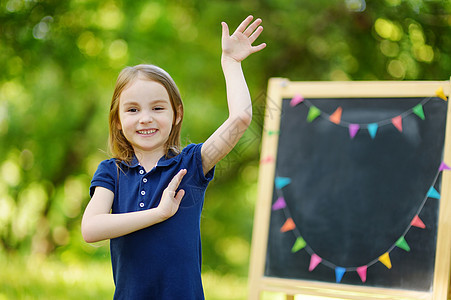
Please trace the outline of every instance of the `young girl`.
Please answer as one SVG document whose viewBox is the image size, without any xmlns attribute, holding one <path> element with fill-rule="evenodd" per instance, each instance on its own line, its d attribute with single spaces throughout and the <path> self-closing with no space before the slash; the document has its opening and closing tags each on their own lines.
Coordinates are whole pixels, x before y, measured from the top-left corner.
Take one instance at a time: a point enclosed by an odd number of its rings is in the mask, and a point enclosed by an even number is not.
<svg viewBox="0 0 451 300">
<path fill-rule="evenodd" d="M 183 105 L 178 89 L 170 76 L 164 70 L 152 65 L 141 65 L 125 68 L 119 75 L 114 92 L 109 114 L 110 146 L 114 158 L 101 162 L 92 180 L 90 190 L 91 200 L 86 208 L 82 222 L 82 234 L 87 243 L 109 239 L 114 280 L 116 287 L 114 299 L 204 299 L 201 277 L 201 257 L 200 218 L 206 188 L 213 176 L 215 165 L 230 152 L 251 122 L 252 114 L 250 96 L 240 64 L 247 56 L 264 48 L 264 43 L 257 46 L 251 46 L 263 30 L 258 19 L 251 24 L 253 17 L 249 15 L 230 37 L 227 23 L 222 22 L 222 66 L 226 82 L 229 117 L 203 144 L 192 144 L 180 150 L 180 132 L 183 116 Z"/>
</svg>

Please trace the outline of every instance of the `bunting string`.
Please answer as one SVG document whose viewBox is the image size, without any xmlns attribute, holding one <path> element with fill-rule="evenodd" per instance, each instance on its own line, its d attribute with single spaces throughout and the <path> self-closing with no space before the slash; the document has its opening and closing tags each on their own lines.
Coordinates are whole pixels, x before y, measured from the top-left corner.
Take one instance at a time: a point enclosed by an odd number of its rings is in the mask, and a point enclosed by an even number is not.
<svg viewBox="0 0 451 300">
<path fill-rule="evenodd" d="M 399 131 L 402 132 L 403 119 L 412 114 L 417 115 L 420 119 L 425 120 L 425 116 L 423 108 L 433 97 L 424 98 L 420 103 L 398 115 L 393 117 L 369 123 L 365 123 L 351 122 L 341 119 L 343 112 L 343 108 L 339 106 L 331 115 L 321 110 L 317 107 L 309 100 L 305 99 L 302 95 L 298 94 L 291 99 L 290 104 L 291 107 L 295 107 L 301 103 L 308 107 L 307 121 L 312 122 L 319 117 L 329 121 L 339 126 L 348 128 L 350 137 L 352 140 L 360 129 L 366 129 L 373 140 L 375 138 L 379 127 L 385 126 L 391 124 Z M 435 96 L 440 98 L 445 101 L 447 101 L 447 97 L 445 96 L 442 86 L 435 92 Z"/>
<path fill-rule="evenodd" d="M 359 123 L 346 121 L 341 119 L 341 117 L 343 110 L 341 107 L 337 107 L 337 109 L 331 114 L 326 113 L 315 106 L 310 100 L 304 99 L 302 103 L 306 105 L 309 109 L 310 116 L 310 122 L 319 117 L 327 120 L 339 126 L 345 127 L 349 128 L 350 125 L 358 125 L 362 129 L 367 129 L 373 124 L 377 124 L 378 127 L 380 127 L 391 124 L 393 125 L 393 119 L 396 118 L 395 123 L 399 118 L 403 119 L 413 113 L 419 117 L 424 120 L 424 111 L 422 107 L 430 101 L 433 97 L 424 98 L 424 99 L 416 105 L 408 110 L 394 117 L 381 120 L 375 122 L 367 123 Z M 307 121 L 309 121 L 309 116 L 307 116 Z M 310 111 L 314 110 L 311 114 L 310 112 Z"/>
<path fill-rule="evenodd" d="M 285 200 L 283 189 L 287 186 L 291 184 L 291 178 L 276 176 L 275 183 L 277 200 L 272 204 L 272 211 L 283 210 L 285 221 L 280 230 L 282 232 L 292 231 L 296 239 L 290 252 L 294 253 L 304 249 L 311 257 L 309 272 L 313 271 L 317 265 L 322 264 L 331 269 L 335 270 L 336 282 L 339 283 L 346 272 L 357 272 L 363 282 L 366 282 L 366 273 L 368 268 L 379 262 L 383 263 L 388 269 L 392 269 L 389 253 L 396 247 L 400 248 L 408 252 L 411 250 L 405 238 L 412 226 L 424 229 L 426 227 L 419 216 L 428 198 L 440 199 L 440 194 L 434 187 L 439 175 L 442 171 L 451 169 L 448 165 L 442 162 L 427 193 L 418 208 L 415 215 L 402 234 L 383 254 L 363 265 L 346 267 L 340 266 L 328 260 L 317 255 L 308 243 L 302 236 L 295 222 L 288 206 Z"/>
</svg>

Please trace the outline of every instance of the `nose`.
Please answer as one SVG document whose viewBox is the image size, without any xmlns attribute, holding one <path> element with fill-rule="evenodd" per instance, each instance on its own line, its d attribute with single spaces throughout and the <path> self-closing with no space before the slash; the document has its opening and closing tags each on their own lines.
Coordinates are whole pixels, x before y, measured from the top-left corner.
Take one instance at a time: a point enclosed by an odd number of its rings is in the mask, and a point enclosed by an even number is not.
<svg viewBox="0 0 451 300">
<path fill-rule="evenodd" d="M 143 112 L 140 117 L 139 122 L 142 124 L 151 123 L 153 120 L 152 114 L 150 113 Z"/>
</svg>

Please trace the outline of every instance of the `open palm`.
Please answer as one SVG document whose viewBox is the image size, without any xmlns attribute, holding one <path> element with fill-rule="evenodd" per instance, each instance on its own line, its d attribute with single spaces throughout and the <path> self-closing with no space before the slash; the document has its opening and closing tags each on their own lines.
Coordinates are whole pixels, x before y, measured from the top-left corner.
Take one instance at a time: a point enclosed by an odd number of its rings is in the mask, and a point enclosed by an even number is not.
<svg viewBox="0 0 451 300">
<path fill-rule="evenodd" d="M 251 46 L 254 42 L 259 36 L 263 30 L 263 26 L 259 26 L 263 20 L 259 19 L 255 20 L 251 25 L 250 23 L 254 17 L 248 16 L 238 27 L 235 31 L 230 37 L 228 25 L 224 22 L 222 22 L 222 48 L 223 58 L 229 58 L 234 60 L 240 62 L 244 59 L 251 54 L 259 51 L 266 47 L 265 43 L 260 44 L 257 46 Z"/>
</svg>

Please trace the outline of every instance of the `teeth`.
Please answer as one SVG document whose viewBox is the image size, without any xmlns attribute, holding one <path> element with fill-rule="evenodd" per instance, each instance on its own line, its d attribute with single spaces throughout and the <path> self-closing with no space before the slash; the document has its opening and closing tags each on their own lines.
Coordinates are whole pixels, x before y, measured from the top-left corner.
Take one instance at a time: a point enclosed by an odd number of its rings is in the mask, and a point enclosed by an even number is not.
<svg viewBox="0 0 451 300">
<path fill-rule="evenodd" d="M 138 131 L 138 133 L 143 134 L 151 134 L 156 132 L 156 129 L 153 129 L 149 130 L 142 130 Z"/>
</svg>

